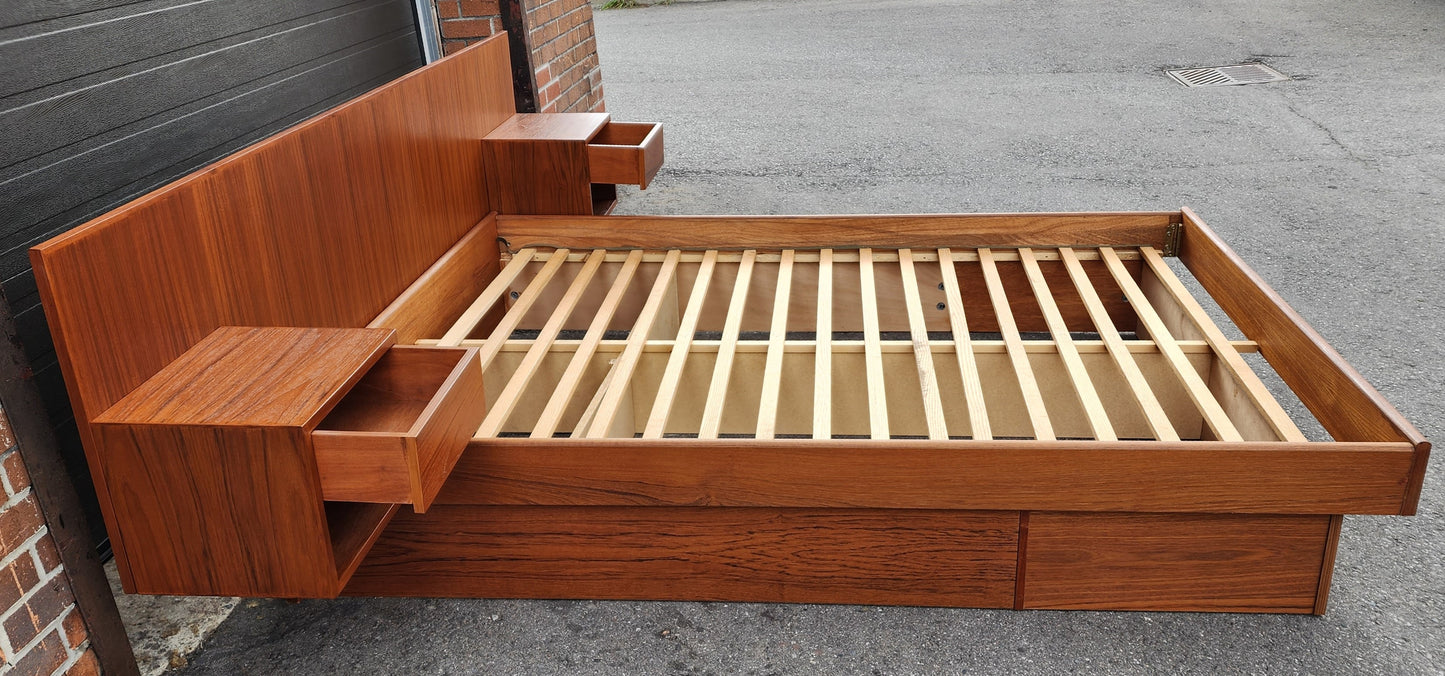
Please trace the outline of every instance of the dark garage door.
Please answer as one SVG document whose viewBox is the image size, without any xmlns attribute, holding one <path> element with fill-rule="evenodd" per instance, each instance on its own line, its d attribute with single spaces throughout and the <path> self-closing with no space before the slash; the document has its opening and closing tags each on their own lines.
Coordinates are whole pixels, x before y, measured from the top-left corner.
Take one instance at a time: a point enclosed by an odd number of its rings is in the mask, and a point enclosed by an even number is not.
<svg viewBox="0 0 1445 676">
<path fill-rule="evenodd" d="M 103 528 L 26 253 L 28 248 L 146 191 L 292 123 L 355 96 L 422 64 L 411 0 L 0 0 L 0 245 L 0 285 L 41 395 L 98 543 L 104 542 Z"/>
</svg>

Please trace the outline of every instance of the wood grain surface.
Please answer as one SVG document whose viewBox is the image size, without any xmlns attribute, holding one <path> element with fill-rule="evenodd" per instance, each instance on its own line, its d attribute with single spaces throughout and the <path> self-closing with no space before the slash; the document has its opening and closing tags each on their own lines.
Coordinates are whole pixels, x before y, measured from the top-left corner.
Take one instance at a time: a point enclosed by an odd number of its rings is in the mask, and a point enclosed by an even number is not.
<svg viewBox="0 0 1445 676">
<path fill-rule="evenodd" d="M 486 409 L 477 349 L 404 346 L 393 348 L 352 390 L 311 436 L 325 500 L 412 504 L 417 511 L 426 511 L 484 416 Z"/>
<path fill-rule="evenodd" d="M 331 544 L 338 574 L 338 589 L 345 585 L 398 510 L 398 505 L 342 502 L 325 502 L 325 509 L 332 540 Z"/>
<path fill-rule="evenodd" d="M 1184 209 L 1185 226 L 1180 258 L 1199 282 L 1246 335 L 1257 342 L 1264 357 L 1326 429 L 1337 441 L 1407 441 L 1415 448 L 1415 462 L 1398 514 L 1415 515 L 1429 455 L 1430 443 L 1329 344 L 1202 221 L 1192 211 Z"/>
<path fill-rule="evenodd" d="M 338 329 L 271 327 L 223 327 L 216 330 L 95 419 L 95 423 L 111 423 L 232 426 L 313 427 L 394 343 L 391 329 Z"/>
<path fill-rule="evenodd" d="M 197 172 L 33 249 L 31 254 L 47 316 L 124 581 L 130 582 L 128 530 L 118 527 L 105 472 L 106 461 L 91 438 L 88 422 L 221 325 L 349 327 L 365 326 L 492 209 L 483 187 L 480 139 L 513 113 L 505 39 L 500 36 L 411 74 Z M 153 544 L 142 539 L 141 553 Z"/>
<path fill-rule="evenodd" d="M 519 214 L 570 214 L 589 215 L 593 213 L 593 198 L 588 169 L 588 140 L 597 134 L 610 117 L 607 113 L 580 113 L 576 114 L 517 114 L 487 135 L 482 144 L 488 188 L 492 196 L 493 207 L 498 213 Z"/>
<path fill-rule="evenodd" d="M 410 344 L 419 339 L 444 334 L 453 318 L 459 316 L 497 274 L 499 269 L 499 250 L 496 242 L 495 215 L 490 213 L 367 325 L 371 327 L 383 327 L 396 329 L 398 344 Z"/>
<path fill-rule="evenodd" d="M 437 506 L 425 515 L 399 514 L 344 590 L 348 595 L 638 599 L 929 605 L 1005 608 L 1013 603 L 1018 515 L 1012 512 L 873 510 Z"/>
<path fill-rule="evenodd" d="M 1260 515 L 1096 514 L 1034 512 L 1029 515 L 1024 607 L 1031 609 L 1096 609 L 1313 613 L 1332 516 L 1326 515 L 1292 516 Z"/>
<path fill-rule="evenodd" d="M 775 250 L 786 248 L 814 249 L 829 246 L 840 249 L 854 247 L 901 248 L 1051 246 L 1152 246 L 1162 249 L 1167 225 L 1179 222 L 1180 212 L 1071 213 L 829 216 L 628 216 L 594 217 L 499 216 L 498 231 L 516 249 L 529 246 L 569 248 L 707 248 Z"/>
<path fill-rule="evenodd" d="M 230 427 L 219 433 L 216 427 L 97 424 L 92 428 L 102 463 L 102 478 L 114 498 L 115 521 L 111 533 L 125 538 L 130 547 L 131 588 L 138 593 L 240 596 L 323 597 L 335 595 L 339 580 L 313 459 L 309 452 L 304 429 Z"/>
<path fill-rule="evenodd" d="M 485 137 L 488 142 L 497 140 L 520 141 L 571 141 L 585 143 L 594 138 L 610 121 L 610 113 L 517 113 L 501 124 Z"/>
<path fill-rule="evenodd" d="M 1411 464 L 1412 450 L 1408 444 L 1233 444 L 1218 442 L 979 441 L 966 443 L 893 440 L 885 444 L 863 440 L 577 440 L 486 439 L 472 442 L 437 499 L 438 504 L 841 507 L 970 509 L 1281 513 L 1397 513 Z"/>
<path fill-rule="evenodd" d="M 832 252 L 828 319 L 834 331 L 853 332 L 864 330 L 860 299 L 863 295 L 856 251 Z M 1015 321 L 1020 331 L 1040 332 L 1049 330 L 1018 257 L 995 251 L 996 268 Z M 878 308 L 879 326 L 883 331 L 910 331 L 908 313 L 902 299 L 903 282 L 895 251 L 874 251 L 875 286 L 882 294 Z M 988 296 L 982 266 L 976 259 L 956 261 L 953 266 L 969 328 L 977 332 L 999 332 L 998 320 Z M 819 264 L 815 260 L 794 264 L 788 326 L 789 331 L 815 331 L 820 293 Z M 1039 260 L 1039 265 L 1067 326 L 1073 331 L 1094 332 L 1088 311 L 1061 260 Z M 1138 319 L 1103 262 L 1096 258 L 1080 261 L 1089 282 L 1097 289 L 1108 314 L 1119 331 L 1134 331 Z M 771 328 L 771 292 L 778 274 L 777 253 L 766 263 L 762 254 L 753 270 L 754 283 L 742 324 L 743 331 L 765 331 Z M 936 305 L 946 300 L 941 268 L 935 260 L 915 264 L 916 277 L 925 309 L 924 320 L 929 331 L 950 331 L 950 314 Z M 716 282 L 704 297 L 707 306 L 727 304 L 737 270 L 736 261 L 727 261 L 728 253 L 720 253 L 714 276 Z M 639 311 L 647 289 L 640 282 L 625 299 L 609 329 L 626 330 Z M 540 301 L 523 321 L 524 326 L 541 326 L 565 290 L 563 283 L 545 288 Z M 681 263 L 676 282 L 685 294 L 694 285 L 699 267 L 697 260 Z M 538 274 L 544 260 L 550 260 L 551 252 L 539 253 L 513 286 L 519 290 Z M 721 331 L 726 312 L 708 313 L 699 318 L 698 330 Z M 651 279 L 661 262 L 644 262 L 639 271 L 639 281 Z M 1143 265 L 1138 259 L 1123 260 L 1124 267 L 1137 278 Z M 566 328 L 586 328 L 587 312 L 578 312 Z M 602 269 L 603 278 L 608 278 L 622 263 L 609 260 Z M 600 295 L 586 299 L 581 307 L 585 311 L 600 301 Z M 704 227 L 712 229 L 731 227 L 726 221 Z M 595 246 L 612 247 L 605 239 L 596 239 Z M 564 270 L 559 278 L 570 278 L 571 270 Z"/>
<path fill-rule="evenodd" d="M 115 519 L 121 533 L 145 552 L 131 561 L 132 585 L 149 593 L 304 597 L 334 596 L 342 584 L 337 572 L 350 569 L 383 523 L 387 512 L 322 508 L 323 493 L 309 437 L 311 429 L 341 400 L 393 343 L 393 330 L 260 327 L 221 327 L 93 421 L 95 449 L 104 462 L 105 479 L 117 498 Z"/>
</svg>

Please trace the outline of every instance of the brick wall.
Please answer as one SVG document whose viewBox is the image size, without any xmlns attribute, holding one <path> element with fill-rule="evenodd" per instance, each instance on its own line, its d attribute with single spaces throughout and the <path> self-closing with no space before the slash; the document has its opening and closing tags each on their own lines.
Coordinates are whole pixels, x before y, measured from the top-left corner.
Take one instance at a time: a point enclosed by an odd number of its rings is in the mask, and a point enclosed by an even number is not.
<svg viewBox="0 0 1445 676">
<path fill-rule="evenodd" d="M 591 6 L 587 0 L 550 0 L 546 2 L 528 3 L 530 42 L 533 54 L 533 68 L 537 84 L 539 112 L 598 112 L 604 110 L 600 65 L 598 60 Z"/>
<path fill-rule="evenodd" d="M 0 411 L 0 493 L 3 499 L 0 503 L 0 654 L 4 654 L 0 674 L 21 676 L 58 674 L 77 675 L 98 674 L 100 669 L 96 656 L 90 648 L 86 627 L 78 609 L 58 552 L 31 488 L 29 475 L 21 459 L 4 412 Z"/>
<path fill-rule="evenodd" d="M 510 34 L 513 42 L 524 41 L 524 50 L 512 49 L 514 62 L 520 52 L 529 56 L 531 70 L 515 78 L 515 85 L 528 91 L 519 93 L 519 108 L 531 107 L 520 112 L 602 112 L 605 108 L 590 2 L 586 0 L 435 0 L 444 53 L 448 53 L 504 30 Z"/>
<path fill-rule="evenodd" d="M 444 54 L 449 54 L 463 47 L 493 35 L 504 30 L 499 7 L 499 0 L 436 0 L 435 3 Z"/>
</svg>

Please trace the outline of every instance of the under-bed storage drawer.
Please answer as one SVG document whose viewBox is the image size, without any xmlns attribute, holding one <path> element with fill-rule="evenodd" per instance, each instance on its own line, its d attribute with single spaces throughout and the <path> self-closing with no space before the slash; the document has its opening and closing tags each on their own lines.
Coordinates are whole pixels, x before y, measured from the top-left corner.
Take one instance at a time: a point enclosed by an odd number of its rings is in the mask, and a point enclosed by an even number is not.
<svg viewBox="0 0 1445 676">
<path fill-rule="evenodd" d="M 663 133 L 661 124 L 607 122 L 588 143 L 587 150 L 591 183 L 634 184 L 645 189 L 663 163 Z"/>
<path fill-rule="evenodd" d="M 391 348 L 344 397 L 311 435 L 325 500 L 412 504 L 420 512 L 430 504 L 485 414 L 482 380 L 476 349 L 400 346 Z"/>
</svg>

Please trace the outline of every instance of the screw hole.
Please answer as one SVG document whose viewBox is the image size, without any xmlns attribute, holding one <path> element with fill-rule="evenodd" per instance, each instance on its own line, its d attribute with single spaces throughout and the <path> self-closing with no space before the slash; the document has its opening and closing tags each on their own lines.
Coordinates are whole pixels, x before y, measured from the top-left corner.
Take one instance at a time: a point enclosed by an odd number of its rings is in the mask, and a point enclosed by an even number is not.
<svg viewBox="0 0 1445 676">
<path fill-rule="evenodd" d="M 941 302 L 937 303 L 936 308 L 941 311 L 946 309 L 946 306 L 944 302 Z"/>
<path fill-rule="evenodd" d="M 511 299 L 515 300 L 519 298 L 521 294 L 517 291 L 511 291 L 509 295 Z"/>
<path fill-rule="evenodd" d="M 943 282 L 939 282 L 937 286 L 938 290 L 944 290 L 945 286 Z"/>
</svg>

